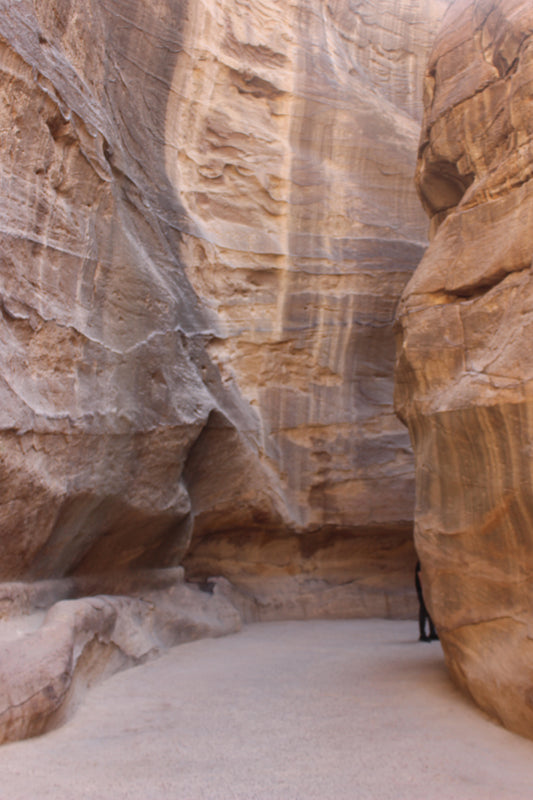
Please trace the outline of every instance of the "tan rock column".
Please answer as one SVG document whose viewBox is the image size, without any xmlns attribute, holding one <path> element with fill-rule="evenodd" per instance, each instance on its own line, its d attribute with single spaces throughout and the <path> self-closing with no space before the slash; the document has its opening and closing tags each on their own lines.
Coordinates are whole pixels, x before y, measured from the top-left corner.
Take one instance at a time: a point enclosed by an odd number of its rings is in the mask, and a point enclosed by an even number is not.
<svg viewBox="0 0 533 800">
<path fill-rule="evenodd" d="M 432 237 L 430 247 L 405 291 L 398 314 L 399 346 L 396 399 L 397 409 L 409 426 L 416 458 L 416 545 L 422 557 L 428 600 L 452 674 L 484 709 L 514 730 L 533 737 L 533 644 L 531 639 L 533 556 L 533 491 L 531 457 L 533 450 L 533 182 L 533 102 L 532 4 L 511 0 L 488 2 L 473 1 L 452 3 L 431 56 L 425 81 L 425 111 L 416 177 L 422 201 L 431 219 Z"/>
</svg>

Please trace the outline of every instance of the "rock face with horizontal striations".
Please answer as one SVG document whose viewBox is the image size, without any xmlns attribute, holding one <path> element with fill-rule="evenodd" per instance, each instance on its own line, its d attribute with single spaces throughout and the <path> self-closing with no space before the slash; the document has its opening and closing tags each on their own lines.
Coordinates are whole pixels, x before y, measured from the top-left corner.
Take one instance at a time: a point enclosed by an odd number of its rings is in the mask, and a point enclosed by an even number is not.
<svg viewBox="0 0 533 800">
<path fill-rule="evenodd" d="M 246 588 L 261 576 L 281 593 L 275 613 L 283 612 L 283 580 L 298 594 L 319 581 L 335 605 L 335 585 L 355 584 L 342 613 L 407 613 L 406 584 L 411 584 L 412 458 L 407 436 L 392 409 L 393 317 L 399 294 L 423 252 L 426 225 L 411 183 L 421 104 L 421 78 L 428 45 L 445 6 L 444 0 L 362 2 L 303 0 L 293 4 L 170 0 L 16 0 L 0 0 L 0 177 L 3 197 L 0 212 L 0 579 L 25 580 L 169 566 L 185 561 L 191 577 L 224 574 Z M 298 615 L 318 611 L 309 599 L 289 610 Z"/>
<path fill-rule="evenodd" d="M 431 56 L 426 81 L 425 112 L 417 172 L 420 195 L 431 219 L 432 243 L 402 298 L 399 314 L 400 349 L 397 371 L 397 408 L 409 427 L 416 457 L 416 544 L 422 559 L 427 597 L 453 676 L 483 708 L 513 730 L 533 737 L 532 553 L 533 549 L 533 346 L 533 277 L 531 268 L 533 252 L 533 6 L 518 0 L 483 1 L 455 2 L 449 10 Z"/>
</svg>

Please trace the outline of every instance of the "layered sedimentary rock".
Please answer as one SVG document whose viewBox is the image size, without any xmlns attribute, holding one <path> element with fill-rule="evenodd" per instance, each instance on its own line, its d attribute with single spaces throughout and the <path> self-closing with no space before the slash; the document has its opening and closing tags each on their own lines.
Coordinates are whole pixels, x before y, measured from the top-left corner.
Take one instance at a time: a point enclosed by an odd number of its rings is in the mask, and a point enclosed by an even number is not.
<svg viewBox="0 0 533 800">
<path fill-rule="evenodd" d="M 445 0 L 363 3 L 302 0 L 296 3 L 187 2 L 183 0 L 45 0 L 0 1 L 0 178 L 1 182 L 0 357 L 0 578 L 12 580 L 174 565 L 188 552 L 190 574 L 241 574 L 296 575 L 344 582 L 360 578 L 386 604 L 385 590 L 404 592 L 411 568 L 412 465 L 408 439 L 392 413 L 392 320 L 397 297 L 422 251 L 426 230 L 411 184 L 423 62 Z"/>
<path fill-rule="evenodd" d="M 453 676 L 484 709 L 514 730 L 533 737 L 533 670 L 532 615 L 533 489 L 531 463 L 533 448 L 533 351 L 529 337 L 533 329 L 533 184 L 531 180 L 533 159 L 533 10 L 530 3 L 513 0 L 454 2 L 431 55 L 426 80 L 425 110 L 417 173 L 420 196 L 431 218 L 432 242 L 404 294 L 399 311 L 400 346 L 397 373 L 397 408 L 409 426 L 416 457 L 416 544 L 422 558 L 427 597 Z"/>
<path fill-rule="evenodd" d="M 186 562 L 189 570 L 206 575 L 218 568 L 257 595 L 260 577 L 275 594 L 278 614 L 289 574 L 298 605 L 324 613 L 395 613 L 407 613 L 397 591 L 412 583 L 412 457 L 406 436 L 392 410 L 393 339 L 391 325 L 399 293 L 422 254 L 427 233 L 412 188 L 413 157 L 422 92 L 422 71 L 427 45 L 444 3 L 381 3 L 379 10 L 373 3 L 268 3 L 258 7 L 225 2 L 198 2 L 190 13 L 185 38 L 195 44 L 178 56 L 172 86 L 178 98 L 195 97 L 193 104 L 169 103 L 166 122 L 166 169 L 196 229 L 184 238 L 182 253 L 192 285 L 217 316 L 219 333 L 206 347 L 225 384 L 235 385 L 260 421 L 259 456 L 275 476 L 289 520 L 289 535 L 268 512 L 251 516 L 244 503 L 222 515 L 218 473 L 192 487 L 195 509 L 195 536 Z M 332 585 L 352 583 L 356 590 L 341 601 Z M 312 582 L 315 596 L 321 578 L 325 586 L 318 602 L 305 595 Z M 359 599 L 361 585 L 366 587 L 366 602 Z"/>
</svg>

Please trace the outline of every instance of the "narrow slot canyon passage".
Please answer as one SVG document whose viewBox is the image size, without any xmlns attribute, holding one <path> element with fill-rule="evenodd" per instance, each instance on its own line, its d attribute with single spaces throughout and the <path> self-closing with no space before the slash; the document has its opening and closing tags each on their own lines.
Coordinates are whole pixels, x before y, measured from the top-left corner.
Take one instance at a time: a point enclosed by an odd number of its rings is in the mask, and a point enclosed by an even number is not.
<svg viewBox="0 0 533 800">
<path fill-rule="evenodd" d="M 531 795 L 533 776 L 532 743 L 495 725 L 456 690 L 447 676 L 439 643 L 418 643 L 415 621 L 345 620 L 265 623 L 248 626 L 240 634 L 185 644 L 142 666 L 119 673 L 90 690 L 72 719 L 64 726 L 41 737 L 0 747 L 1 797 L 16 800 L 173 800 L 448 800 L 523 800 Z"/>
</svg>

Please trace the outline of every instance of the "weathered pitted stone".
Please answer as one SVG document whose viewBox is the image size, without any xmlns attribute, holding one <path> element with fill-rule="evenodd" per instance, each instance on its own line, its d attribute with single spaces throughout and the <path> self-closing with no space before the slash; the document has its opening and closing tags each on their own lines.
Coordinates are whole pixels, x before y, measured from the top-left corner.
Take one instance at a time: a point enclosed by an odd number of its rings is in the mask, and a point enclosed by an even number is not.
<svg viewBox="0 0 533 800">
<path fill-rule="evenodd" d="M 533 645 L 530 632 L 532 621 L 533 486 L 531 464 L 533 445 L 533 290 L 532 262 L 533 158 L 533 7 L 522 0 L 468 0 L 452 4 L 431 56 L 426 79 L 426 103 L 417 174 L 421 198 L 431 218 L 433 238 L 427 252 L 405 292 L 398 315 L 401 342 L 397 372 L 397 409 L 409 426 L 416 457 L 416 544 L 422 558 L 428 600 L 452 674 L 483 708 L 513 730 L 533 737 Z"/>
</svg>

